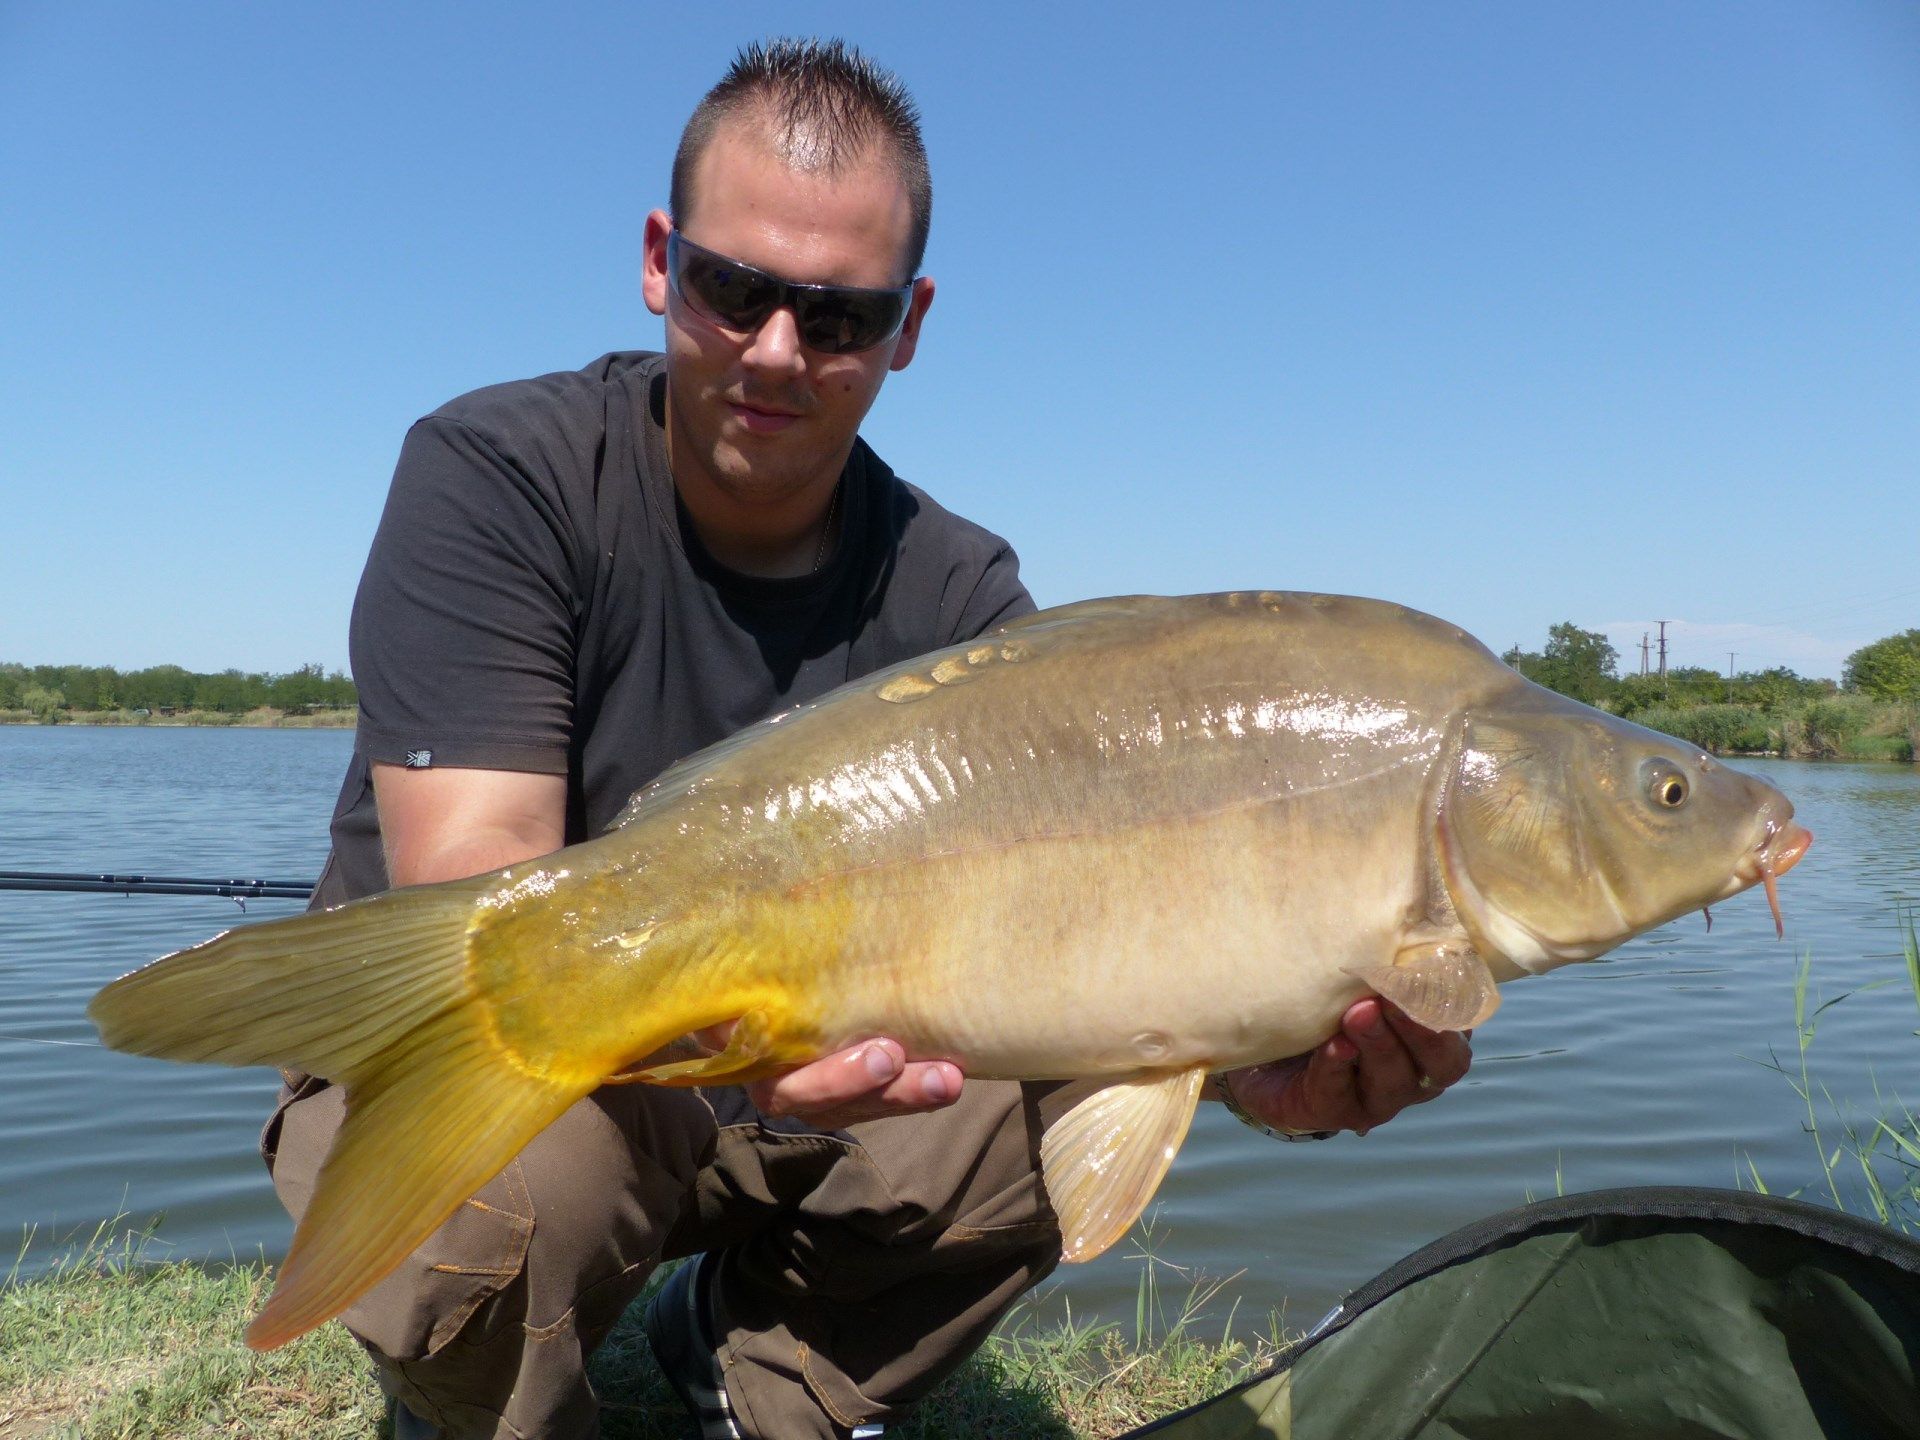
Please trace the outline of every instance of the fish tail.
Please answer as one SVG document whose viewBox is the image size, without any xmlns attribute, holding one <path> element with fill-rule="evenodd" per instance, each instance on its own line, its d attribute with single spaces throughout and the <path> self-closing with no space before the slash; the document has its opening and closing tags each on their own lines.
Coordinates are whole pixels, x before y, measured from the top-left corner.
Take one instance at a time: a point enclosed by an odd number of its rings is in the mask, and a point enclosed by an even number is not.
<svg viewBox="0 0 1920 1440">
<path fill-rule="evenodd" d="M 463 968 L 465 932 L 480 885 L 467 881 L 400 890 L 330 909 L 229 930 L 191 948 L 166 956 L 104 987 L 87 1009 L 105 1044 L 117 1050 L 167 1059 L 237 1065 L 277 1065 L 344 1081 L 373 1058 L 396 1031 L 403 1033 L 458 1004 L 467 986 Z"/>
<path fill-rule="evenodd" d="M 113 1048 L 170 1059 L 290 1066 L 333 1080 L 345 1089 L 346 1113 L 268 1304 L 247 1330 L 248 1345 L 271 1350 L 337 1315 L 393 1269 L 533 1138 L 595 1084 L 588 1075 L 553 1075 L 516 1058 L 500 1044 L 466 962 L 469 926 L 482 884 L 477 880 L 397 891 L 330 910 L 231 931 L 112 983 L 88 1007 L 104 1041 Z"/>
</svg>

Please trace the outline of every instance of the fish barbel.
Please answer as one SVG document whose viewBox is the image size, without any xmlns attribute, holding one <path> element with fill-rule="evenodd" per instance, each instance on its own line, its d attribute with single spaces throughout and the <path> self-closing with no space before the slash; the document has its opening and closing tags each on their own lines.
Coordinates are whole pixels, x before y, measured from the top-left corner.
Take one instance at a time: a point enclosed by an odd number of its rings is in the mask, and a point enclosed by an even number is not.
<svg viewBox="0 0 1920 1440">
<path fill-rule="evenodd" d="M 1379 600 L 1270 592 L 1095 600 L 1033 615 L 981 638 L 866 677 L 692 756 L 637 794 L 607 835 L 504 870 L 231 931 L 107 985 L 89 1010 L 109 1046 L 174 1059 L 295 1067 L 344 1085 L 348 1112 L 251 1344 L 268 1349 L 337 1314 L 391 1269 L 568 1106 L 606 1082 L 721 1085 L 768 1077 L 875 1035 L 898 1038 L 912 1059 L 951 1058 L 968 1076 L 1075 1080 L 1085 1096 L 1046 1132 L 1041 1161 L 1069 1259 L 1088 1259 L 1123 1234 L 1161 1181 L 1209 1073 L 1305 1052 L 1334 1033 L 1353 1000 L 1376 992 L 1435 1029 L 1479 1025 L 1499 1003 L 1494 984 L 1601 954 L 1635 934 L 1785 872 L 1811 842 L 1784 796 L 1699 750 L 1534 686 L 1453 625 Z M 685 1036 L 737 1020 L 720 1054 L 690 1053 Z"/>
</svg>

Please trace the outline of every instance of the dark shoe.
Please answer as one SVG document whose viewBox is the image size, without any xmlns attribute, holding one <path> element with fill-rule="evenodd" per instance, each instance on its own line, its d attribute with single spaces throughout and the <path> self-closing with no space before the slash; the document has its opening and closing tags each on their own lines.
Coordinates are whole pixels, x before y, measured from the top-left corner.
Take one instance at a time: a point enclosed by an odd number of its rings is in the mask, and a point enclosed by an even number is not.
<svg viewBox="0 0 1920 1440">
<path fill-rule="evenodd" d="M 437 1426 L 421 1418 L 403 1403 L 393 1399 L 390 1403 L 390 1413 L 393 1440 L 440 1440 L 441 1432 Z"/>
<path fill-rule="evenodd" d="M 725 1387 L 724 1378 L 710 1334 L 703 1274 L 707 1257 L 701 1253 L 674 1272 L 649 1303 L 643 1317 L 643 1331 L 667 1382 L 696 1421 L 701 1440 L 742 1440 Z"/>
<path fill-rule="evenodd" d="M 699 1254 L 673 1273 L 652 1298 L 643 1316 L 643 1330 L 666 1380 L 697 1423 L 700 1440 L 743 1440 L 731 1406 L 711 1332 L 706 1292 L 706 1255 Z M 870 1422 L 850 1430 L 851 1440 L 866 1440 L 884 1435 L 885 1425 Z"/>
</svg>

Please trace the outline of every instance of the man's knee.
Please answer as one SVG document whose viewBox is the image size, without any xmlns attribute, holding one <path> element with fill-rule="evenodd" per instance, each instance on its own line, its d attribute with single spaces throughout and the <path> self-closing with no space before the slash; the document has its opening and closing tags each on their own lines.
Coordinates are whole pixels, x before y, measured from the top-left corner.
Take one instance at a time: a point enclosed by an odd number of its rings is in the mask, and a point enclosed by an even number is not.
<svg viewBox="0 0 1920 1440">
<path fill-rule="evenodd" d="M 1040 1177 L 1039 1148 L 1042 1131 L 1035 1088 L 1012 1082 L 971 1081 L 957 1104 L 931 1114 L 872 1122 L 853 1128 L 871 1169 L 880 1178 L 894 1213 L 883 1220 L 882 1234 L 891 1245 L 915 1239 L 951 1241 L 995 1232 L 1052 1235 L 1057 1245 L 1057 1223 Z M 843 1168 L 838 1180 L 849 1187 L 842 1213 L 856 1214 L 867 1208 L 857 1189 L 869 1183 L 860 1171 Z"/>
<path fill-rule="evenodd" d="M 698 1168 L 712 1154 L 712 1114 L 695 1095 L 636 1086 L 605 1089 L 574 1105 L 342 1316 L 349 1329 L 380 1354 L 403 1363 L 435 1356 L 459 1335 L 465 1347 L 490 1347 L 508 1326 L 542 1336 L 557 1327 L 577 1327 L 590 1350 L 657 1258 L 663 1237 L 689 1202 Z M 344 1116 L 344 1098 L 337 1086 L 295 1094 L 270 1123 L 264 1142 L 277 1193 L 297 1221 L 304 1213 L 325 1156 Z"/>
</svg>

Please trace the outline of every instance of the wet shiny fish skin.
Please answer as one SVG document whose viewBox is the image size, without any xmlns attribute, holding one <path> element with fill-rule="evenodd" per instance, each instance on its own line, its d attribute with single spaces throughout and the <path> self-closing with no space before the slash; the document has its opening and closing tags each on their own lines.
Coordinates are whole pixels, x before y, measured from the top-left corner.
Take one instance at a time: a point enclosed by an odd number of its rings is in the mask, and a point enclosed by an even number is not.
<svg viewBox="0 0 1920 1440">
<path fill-rule="evenodd" d="M 1381 601 L 1276 592 L 1099 600 L 1039 613 L 985 637 L 863 679 L 689 758 L 635 797 L 610 834 L 522 866 L 233 932 L 114 983 L 91 1009 L 110 1045 L 174 1058 L 295 1066 L 346 1084 L 350 1111 L 270 1304 L 249 1339 L 267 1348 L 340 1311 L 570 1103 L 610 1080 L 713 1085 L 768 1076 L 876 1034 L 898 1038 L 915 1058 L 952 1058 L 971 1076 L 1075 1079 L 1106 1087 L 1049 1132 L 1042 1156 L 1070 1259 L 1099 1253 L 1143 1207 L 1187 1128 L 1200 1075 L 1310 1050 L 1369 990 L 1385 994 L 1425 1024 L 1463 1029 L 1492 1013 L 1495 983 L 1602 953 L 1638 932 L 1784 871 L 1808 842 L 1779 793 L 1692 748 L 1535 687 L 1455 626 Z M 683 1036 L 737 1019 L 725 1053 L 690 1057 Z"/>
<path fill-rule="evenodd" d="M 1221 1068 L 1302 1052 L 1332 1033 L 1344 1008 L 1369 988 L 1351 972 L 1392 960 L 1411 936 L 1446 936 L 1475 950 L 1501 980 L 1603 952 L 1635 933 L 1762 878 L 1750 861 L 1792 808 L 1769 788 L 1680 743 L 1539 690 L 1454 626 L 1380 601 L 1256 592 L 1090 602 L 1035 616 L 990 639 L 869 679 L 698 758 L 638 796 L 607 848 L 632 845 L 631 867 L 727 876 L 734 929 L 805 937 L 811 950 L 802 1050 L 815 1054 L 876 1033 L 896 1036 L 917 1056 L 955 1059 L 973 1075 L 1072 1076 L 1198 1063 Z M 1621 795 L 1620 749 L 1664 756 L 1696 777 L 1690 828 L 1634 823 L 1643 795 Z M 1463 812 L 1498 797 L 1509 834 L 1455 822 L 1488 869 L 1462 916 L 1447 878 L 1438 824 L 1454 777 Z M 647 827 L 664 805 L 676 810 L 682 831 L 656 850 Z M 1514 835 L 1511 790 L 1543 794 Z"/>
</svg>

